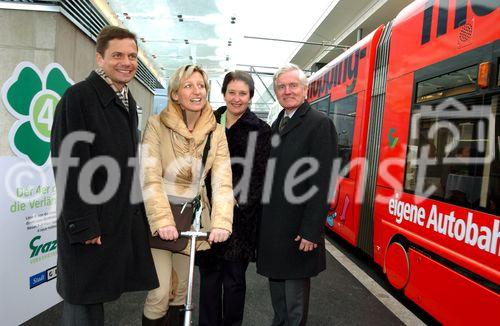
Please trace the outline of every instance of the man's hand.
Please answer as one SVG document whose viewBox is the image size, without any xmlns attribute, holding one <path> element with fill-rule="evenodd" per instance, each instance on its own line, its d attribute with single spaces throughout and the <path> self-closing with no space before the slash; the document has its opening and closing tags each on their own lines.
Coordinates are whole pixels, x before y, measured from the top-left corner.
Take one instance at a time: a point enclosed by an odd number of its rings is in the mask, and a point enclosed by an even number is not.
<svg viewBox="0 0 500 326">
<path fill-rule="evenodd" d="M 306 252 L 311 251 L 317 248 L 317 244 L 309 241 L 305 239 L 298 235 L 294 240 L 297 241 L 301 241 L 299 246 L 299 250 Z"/>
<path fill-rule="evenodd" d="M 99 245 L 103 244 L 101 242 L 101 236 L 99 236 L 92 239 L 88 240 L 85 241 L 86 246 L 87 245 Z"/>
<path fill-rule="evenodd" d="M 230 234 L 230 232 L 224 229 L 220 229 L 214 228 L 216 229 L 212 229 L 209 236 L 208 241 L 210 244 L 214 243 L 223 242 L 227 240 Z"/>
<path fill-rule="evenodd" d="M 179 234 L 175 226 L 166 226 L 158 229 L 158 234 L 161 239 L 169 241 L 174 240 L 174 241 L 178 239 L 179 235 Z"/>
</svg>

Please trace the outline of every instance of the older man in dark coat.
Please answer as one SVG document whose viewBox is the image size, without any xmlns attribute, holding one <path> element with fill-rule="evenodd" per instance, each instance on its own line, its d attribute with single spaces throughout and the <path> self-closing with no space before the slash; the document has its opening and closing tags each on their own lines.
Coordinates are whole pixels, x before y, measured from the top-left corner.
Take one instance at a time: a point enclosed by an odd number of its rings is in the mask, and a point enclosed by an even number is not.
<svg viewBox="0 0 500 326">
<path fill-rule="evenodd" d="M 51 138 L 51 148 L 57 187 L 58 205 L 57 237 L 58 241 L 58 269 L 57 290 L 64 299 L 63 312 L 63 325 L 104 325 L 103 302 L 115 300 L 124 292 L 156 288 L 158 284 L 147 236 L 147 223 L 140 194 L 140 188 L 134 162 L 137 153 L 138 137 L 137 129 L 138 119 L 136 103 L 126 85 L 134 77 L 137 67 L 137 44 L 135 35 L 124 29 L 110 26 L 103 29 L 97 39 L 96 59 L 99 68 L 94 71 L 83 81 L 69 88 L 63 96 L 56 109 Z"/>
<path fill-rule="evenodd" d="M 269 278 L 270 290 L 274 313 L 273 325 L 305 325 L 307 319 L 310 284 L 310 278 L 325 270 L 325 253 L 323 228 L 328 209 L 329 187 L 335 183 L 330 177 L 334 158 L 337 157 L 337 134 L 331 120 L 321 112 L 311 109 L 305 98 L 307 94 L 307 78 L 296 65 L 290 64 L 278 70 L 274 77 L 274 87 L 279 103 L 284 109 L 279 115 L 272 127 L 273 136 L 272 145 L 264 189 L 264 204 L 258 246 L 257 272 Z M 275 165 L 274 174 L 269 167 Z"/>
</svg>

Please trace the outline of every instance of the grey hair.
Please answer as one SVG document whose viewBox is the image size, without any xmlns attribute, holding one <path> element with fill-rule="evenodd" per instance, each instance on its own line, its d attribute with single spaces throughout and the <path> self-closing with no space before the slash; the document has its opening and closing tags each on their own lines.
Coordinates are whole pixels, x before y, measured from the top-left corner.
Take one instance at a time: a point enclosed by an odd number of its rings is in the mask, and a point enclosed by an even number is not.
<svg viewBox="0 0 500 326">
<path fill-rule="evenodd" d="M 301 83 L 304 87 L 308 85 L 308 82 L 307 77 L 302 69 L 298 66 L 297 65 L 292 63 L 288 63 L 278 69 L 275 73 L 273 77 L 273 86 L 276 92 L 276 81 L 281 74 L 291 71 L 298 71 L 299 77 L 299 79 Z"/>
</svg>

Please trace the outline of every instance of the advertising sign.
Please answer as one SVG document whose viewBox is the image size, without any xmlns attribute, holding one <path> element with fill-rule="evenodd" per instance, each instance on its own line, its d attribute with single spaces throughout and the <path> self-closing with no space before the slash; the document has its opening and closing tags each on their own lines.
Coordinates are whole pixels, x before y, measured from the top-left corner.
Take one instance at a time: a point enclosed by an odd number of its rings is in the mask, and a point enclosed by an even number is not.
<svg viewBox="0 0 500 326">
<path fill-rule="evenodd" d="M 56 106 L 64 92 L 73 82 L 68 76 L 63 67 L 55 63 L 50 64 L 42 71 L 31 62 L 20 62 L 7 80 L 1 80 L 2 117 L 13 117 L 14 122 L 1 130 L 3 139 L 8 138 L 10 151 L 4 149 L 0 153 L 0 180 L 3 184 L 0 188 L 0 255 L 2 262 L 0 272 L 0 314 L 4 325 L 20 324 L 54 305 L 61 300 L 55 290 L 57 245 L 56 234 L 56 191 L 50 156 L 50 137 L 54 113 Z"/>
</svg>

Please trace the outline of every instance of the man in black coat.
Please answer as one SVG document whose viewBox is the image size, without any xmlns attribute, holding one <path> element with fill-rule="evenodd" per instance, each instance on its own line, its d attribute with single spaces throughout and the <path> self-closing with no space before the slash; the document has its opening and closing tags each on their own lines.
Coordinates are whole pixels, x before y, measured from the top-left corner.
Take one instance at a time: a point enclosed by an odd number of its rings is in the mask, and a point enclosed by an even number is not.
<svg viewBox="0 0 500 326">
<path fill-rule="evenodd" d="M 158 284 L 147 236 L 148 227 L 140 194 L 140 186 L 135 166 L 138 141 L 137 125 L 138 120 L 136 103 L 126 85 L 134 77 L 137 67 L 137 43 L 135 35 L 127 30 L 109 25 L 103 29 L 97 38 L 96 57 L 98 68 L 89 75 L 87 79 L 70 87 L 63 96 L 56 109 L 51 137 L 51 151 L 57 188 L 58 204 L 57 238 L 58 242 L 58 267 L 57 290 L 64 300 L 62 325 L 104 325 L 103 302 L 115 300 L 125 291 L 147 290 L 156 288 Z"/>
<path fill-rule="evenodd" d="M 280 105 L 284 108 L 272 126 L 272 145 L 264 189 L 263 199 L 264 203 L 259 236 L 257 260 L 257 272 L 269 278 L 270 290 L 274 313 L 273 325 L 305 325 L 307 320 L 310 284 L 310 278 L 318 274 L 325 269 L 324 233 L 323 228 L 329 205 L 329 191 L 334 182 L 331 177 L 333 161 L 337 156 L 337 133 L 331 120 L 321 112 L 311 109 L 305 98 L 307 94 L 307 78 L 297 65 L 290 64 L 279 69 L 274 76 L 274 88 Z"/>
</svg>

